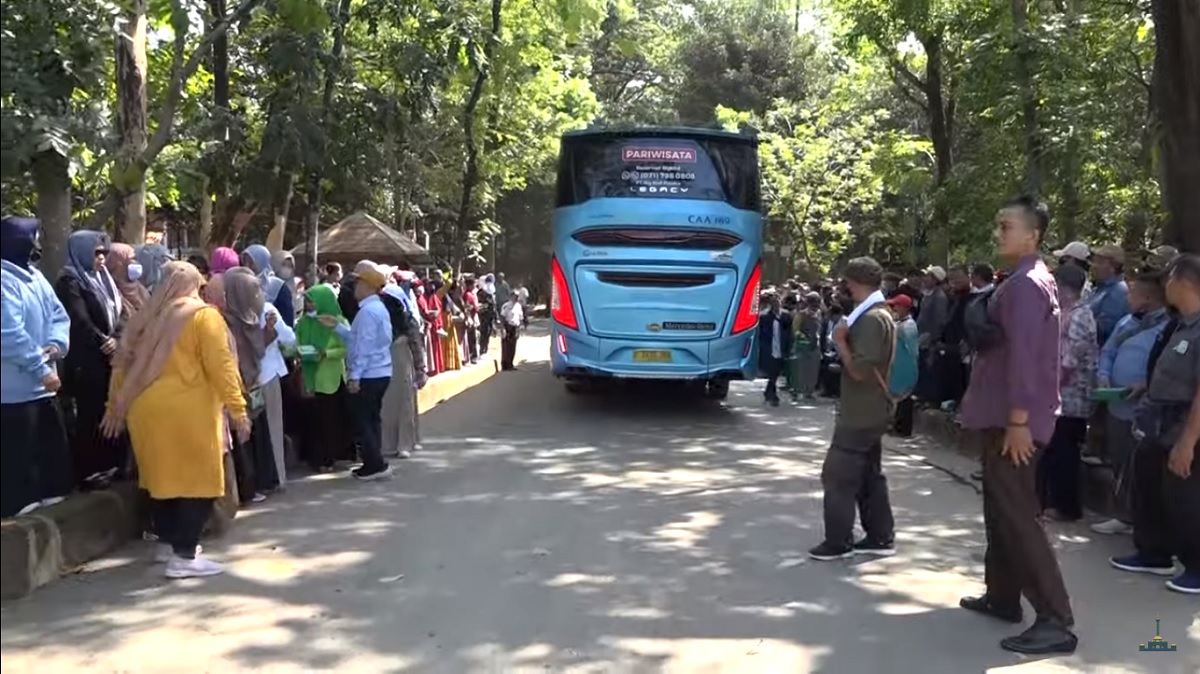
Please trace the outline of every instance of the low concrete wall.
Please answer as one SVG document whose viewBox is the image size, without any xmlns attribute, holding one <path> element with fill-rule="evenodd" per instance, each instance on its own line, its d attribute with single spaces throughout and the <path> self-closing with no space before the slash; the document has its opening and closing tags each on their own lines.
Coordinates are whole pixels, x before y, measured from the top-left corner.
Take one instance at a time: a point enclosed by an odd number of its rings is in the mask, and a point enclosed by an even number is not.
<svg viewBox="0 0 1200 674">
<path fill-rule="evenodd" d="M 61 503 L 0 523 L 0 597 L 8 599 L 22 596 L 87 562 L 115 549 L 135 534 L 137 529 L 137 488 L 133 483 L 124 483 L 111 489 L 73 495 Z"/>
<path fill-rule="evenodd" d="M 917 412 L 914 426 L 917 433 L 932 438 L 941 444 L 973 458 L 980 458 L 980 450 L 975 434 L 960 428 L 953 415 L 938 410 L 922 410 Z M 1109 516 L 1114 512 L 1113 488 L 1115 477 L 1111 468 L 1081 465 L 1081 485 L 1084 507 L 1100 515 Z"/>
<path fill-rule="evenodd" d="M 60 504 L 35 511 L 30 515 L 4 520 L 0 524 L 0 598 L 9 599 L 21 597 L 86 563 L 115 549 L 139 533 L 138 494 L 135 483 L 123 483 L 110 489 L 72 495 Z M 418 410 L 423 414 L 439 404 L 495 376 L 499 371 L 498 346 L 477 364 L 460 370 L 444 373 L 432 378 L 418 394 Z M 220 535 L 221 531 L 209 531 L 210 535 Z"/>
</svg>

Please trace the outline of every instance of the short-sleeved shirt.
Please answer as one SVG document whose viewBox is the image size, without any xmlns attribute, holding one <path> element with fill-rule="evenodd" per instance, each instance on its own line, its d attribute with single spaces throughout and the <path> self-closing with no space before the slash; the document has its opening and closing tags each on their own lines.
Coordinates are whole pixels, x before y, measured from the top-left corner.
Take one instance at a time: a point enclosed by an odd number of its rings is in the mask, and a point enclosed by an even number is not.
<svg viewBox="0 0 1200 674">
<path fill-rule="evenodd" d="M 1186 405 L 1191 402 L 1200 383 L 1200 314 L 1180 317 L 1177 329 L 1167 341 L 1157 362 L 1147 392 L 1147 398 L 1153 403 L 1175 403 Z M 1165 429 L 1161 440 L 1169 446 L 1175 442 L 1182 430 L 1183 419 L 1172 428 Z"/>
<path fill-rule="evenodd" d="M 892 417 L 892 404 L 883 386 L 873 372 L 877 370 L 886 382 L 895 339 L 895 323 L 885 305 L 880 303 L 863 313 L 849 328 L 848 340 L 855 367 L 859 371 L 868 374 L 862 380 L 854 379 L 845 367 L 842 372 L 840 402 L 835 427 L 835 436 L 847 430 L 864 431 L 881 434 L 887 430 Z"/>
</svg>

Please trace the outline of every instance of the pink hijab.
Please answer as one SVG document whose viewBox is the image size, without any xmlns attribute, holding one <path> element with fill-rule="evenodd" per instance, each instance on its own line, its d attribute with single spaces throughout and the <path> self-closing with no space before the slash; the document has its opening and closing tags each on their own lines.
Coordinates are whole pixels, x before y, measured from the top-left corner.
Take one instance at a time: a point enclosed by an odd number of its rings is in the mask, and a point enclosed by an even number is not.
<svg viewBox="0 0 1200 674">
<path fill-rule="evenodd" d="M 209 266 L 209 274 L 215 276 L 224 273 L 231 269 L 240 265 L 240 259 L 238 254 L 234 249 L 227 247 L 219 247 L 214 249 L 210 257 Z"/>
</svg>

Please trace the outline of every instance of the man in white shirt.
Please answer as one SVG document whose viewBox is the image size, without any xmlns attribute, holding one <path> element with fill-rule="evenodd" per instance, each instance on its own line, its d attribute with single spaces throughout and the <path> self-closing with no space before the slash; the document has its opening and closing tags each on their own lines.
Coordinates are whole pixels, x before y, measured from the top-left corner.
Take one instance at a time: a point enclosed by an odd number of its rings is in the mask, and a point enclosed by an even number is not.
<svg viewBox="0 0 1200 674">
<path fill-rule="evenodd" d="M 786 359 L 790 357 L 793 345 L 792 318 L 789 312 L 782 310 L 780 300 L 775 292 L 764 293 L 764 300 L 768 307 L 759 317 L 759 370 L 768 379 L 764 394 L 765 402 L 772 406 L 779 406 L 780 402 L 777 390 L 777 380 L 783 372 Z"/>
<path fill-rule="evenodd" d="M 502 370 L 516 370 L 514 363 L 517 342 L 524 319 L 524 309 L 518 297 L 514 296 L 501 307 L 500 314 L 503 333 L 502 340 L 501 362 Z"/>
</svg>

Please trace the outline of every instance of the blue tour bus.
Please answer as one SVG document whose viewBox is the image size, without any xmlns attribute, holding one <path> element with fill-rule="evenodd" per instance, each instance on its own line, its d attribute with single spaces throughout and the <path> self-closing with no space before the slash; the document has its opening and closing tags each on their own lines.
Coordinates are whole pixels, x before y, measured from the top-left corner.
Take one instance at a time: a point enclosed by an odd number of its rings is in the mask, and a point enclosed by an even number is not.
<svg viewBox="0 0 1200 674">
<path fill-rule="evenodd" d="M 622 130 L 585 130 L 566 133 L 561 140 L 552 236 L 551 359 L 554 376 L 566 380 L 568 390 L 577 391 L 600 379 L 631 378 L 693 381 L 714 398 L 726 397 L 730 380 L 753 378 L 757 371 L 756 335 L 758 322 L 763 221 L 756 136 L 708 129 L 642 128 Z"/>
</svg>

